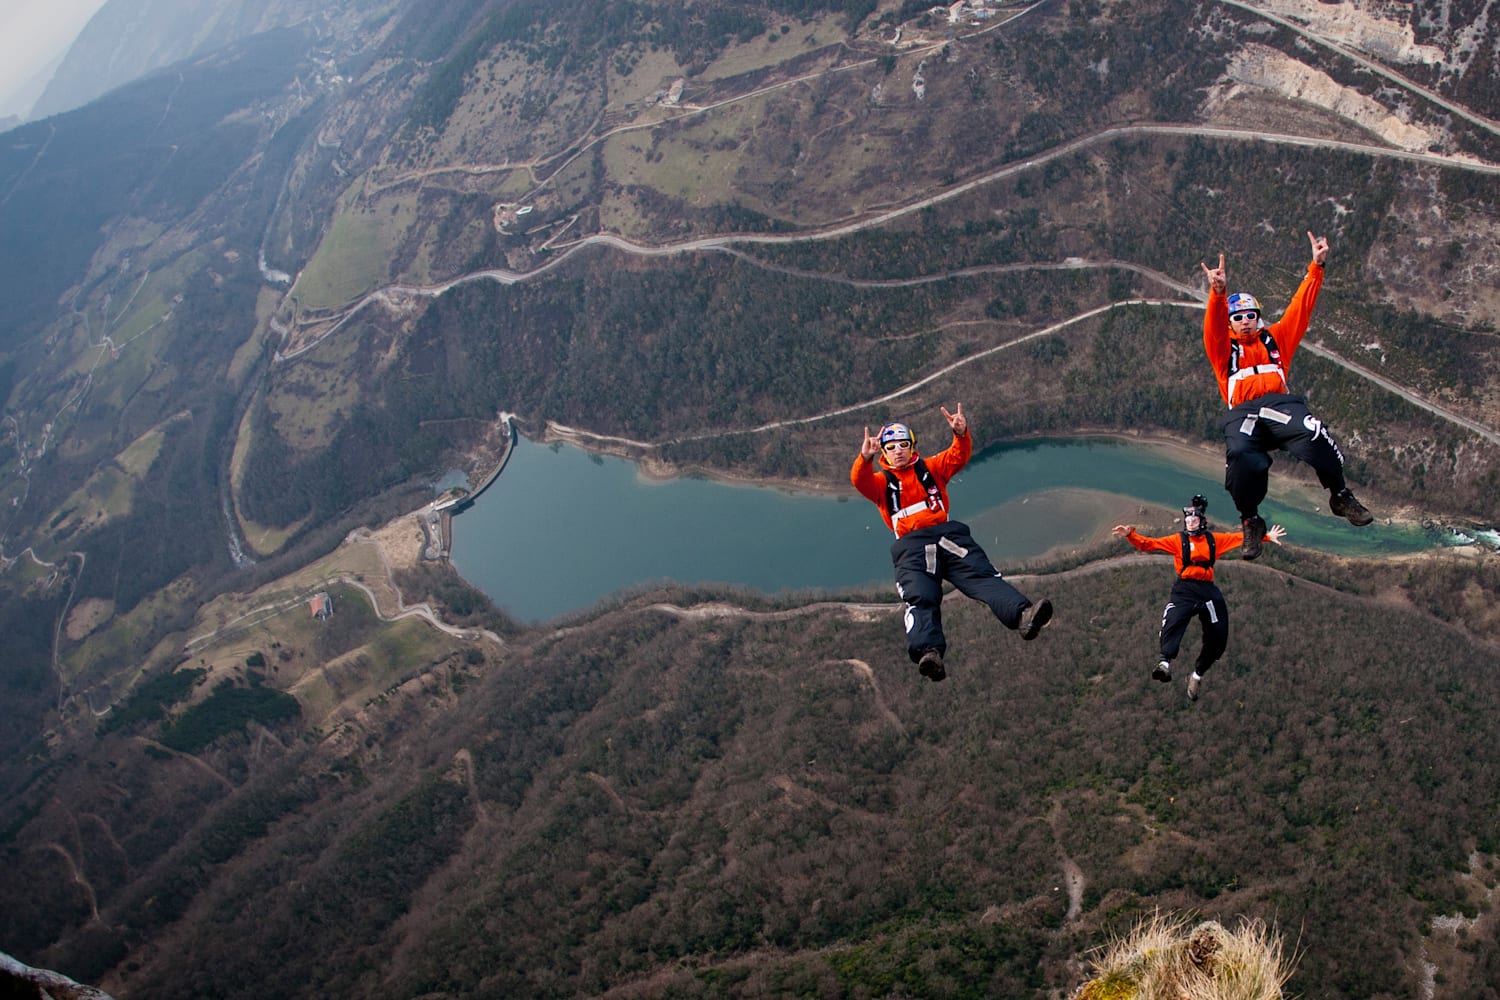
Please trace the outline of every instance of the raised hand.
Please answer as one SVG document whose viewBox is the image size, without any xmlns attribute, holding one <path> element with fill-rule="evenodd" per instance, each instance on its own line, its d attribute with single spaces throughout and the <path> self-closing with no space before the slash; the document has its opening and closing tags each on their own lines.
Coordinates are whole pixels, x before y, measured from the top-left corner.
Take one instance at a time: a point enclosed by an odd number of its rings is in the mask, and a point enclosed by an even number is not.
<svg viewBox="0 0 1500 1000">
<path fill-rule="evenodd" d="M 1313 263 L 1324 264 L 1329 252 L 1329 244 L 1326 237 L 1316 236 L 1310 231 L 1307 232 L 1311 245 Z"/>
<path fill-rule="evenodd" d="M 869 427 L 865 425 L 864 432 L 864 437 L 860 452 L 861 456 L 868 460 L 872 461 L 879 455 L 880 447 L 878 437 L 872 436 Z"/>
<path fill-rule="evenodd" d="M 1225 265 L 1225 256 L 1222 252 L 1219 256 L 1219 263 L 1217 268 L 1212 269 L 1204 262 L 1199 262 L 1208 280 L 1211 291 L 1221 294 L 1227 293 L 1227 277 Z"/>
<path fill-rule="evenodd" d="M 962 404 L 958 403 L 956 407 L 956 411 L 951 413 L 944 407 L 939 408 L 955 436 L 964 436 L 967 432 L 968 426 L 966 418 L 962 412 Z"/>
</svg>

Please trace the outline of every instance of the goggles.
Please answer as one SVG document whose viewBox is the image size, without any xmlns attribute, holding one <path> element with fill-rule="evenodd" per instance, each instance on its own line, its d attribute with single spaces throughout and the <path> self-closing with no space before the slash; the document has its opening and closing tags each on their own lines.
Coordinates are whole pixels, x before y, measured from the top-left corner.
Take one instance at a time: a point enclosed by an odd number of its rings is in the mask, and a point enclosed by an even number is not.
<svg viewBox="0 0 1500 1000">
<path fill-rule="evenodd" d="M 1230 314 L 1230 321 L 1254 320 L 1259 318 L 1259 313 L 1254 311 L 1243 311 Z"/>
<path fill-rule="evenodd" d="M 884 451 L 892 451 L 899 448 L 904 449 L 911 449 L 912 442 L 908 440 L 896 440 L 886 442 L 881 446 Z"/>
</svg>

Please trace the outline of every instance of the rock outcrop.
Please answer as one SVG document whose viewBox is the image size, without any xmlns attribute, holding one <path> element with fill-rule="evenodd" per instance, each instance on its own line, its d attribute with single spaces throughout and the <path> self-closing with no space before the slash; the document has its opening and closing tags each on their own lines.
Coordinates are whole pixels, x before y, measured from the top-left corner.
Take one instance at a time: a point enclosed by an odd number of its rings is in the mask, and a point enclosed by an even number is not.
<svg viewBox="0 0 1500 1000">
<path fill-rule="evenodd" d="M 0 994 L 6 997 L 31 998 L 38 1000 L 114 1000 L 110 995 L 98 989 L 80 984 L 61 974 L 47 970 L 33 968 L 0 951 Z"/>
</svg>

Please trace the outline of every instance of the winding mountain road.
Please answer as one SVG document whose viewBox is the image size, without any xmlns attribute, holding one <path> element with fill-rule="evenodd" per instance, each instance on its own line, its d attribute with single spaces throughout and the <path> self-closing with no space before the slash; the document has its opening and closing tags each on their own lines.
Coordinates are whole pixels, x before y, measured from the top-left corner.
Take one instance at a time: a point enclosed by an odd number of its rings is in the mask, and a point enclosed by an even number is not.
<svg viewBox="0 0 1500 1000">
<path fill-rule="evenodd" d="M 1190 300 L 1132 299 L 1096 307 L 1052 325 L 964 358 L 880 397 L 827 412 L 744 430 L 706 432 L 654 443 L 592 435 L 579 429 L 557 427 L 558 431 L 582 438 L 615 442 L 648 449 L 675 442 L 710 439 L 728 433 L 759 433 L 822 420 L 886 403 L 918 389 L 988 355 L 1043 337 L 1115 308 L 1143 305 L 1170 308 L 1199 308 L 1206 297 L 1201 289 L 1144 265 L 1128 261 L 1070 259 L 1058 262 L 982 265 L 900 279 L 861 279 L 768 263 L 740 249 L 745 246 L 794 244 L 830 240 L 878 227 L 1070 155 L 1123 138 L 1145 136 L 1190 135 L 1233 141 L 1254 141 L 1321 149 L 1338 149 L 1354 153 L 1500 176 L 1500 164 L 1381 146 L 1274 133 L 1195 126 L 1137 125 L 1109 128 L 901 206 L 815 230 L 790 234 L 731 234 L 697 237 L 660 245 L 643 244 L 613 233 L 593 233 L 568 244 L 539 268 L 523 272 L 500 268 L 481 269 L 443 282 L 425 285 L 395 284 L 373 291 L 352 305 L 319 336 L 276 358 L 280 364 L 294 359 L 336 333 L 367 305 L 379 304 L 393 309 L 406 300 L 438 297 L 457 287 L 474 281 L 493 281 L 506 285 L 539 279 L 588 246 L 603 246 L 641 257 L 662 257 L 720 251 L 767 270 L 854 287 L 906 287 L 998 273 L 1079 269 L 1126 269 Z M 1492 443 L 1500 444 L 1500 433 L 1452 411 L 1316 343 L 1307 342 L 1306 349 L 1429 412 Z"/>
</svg>

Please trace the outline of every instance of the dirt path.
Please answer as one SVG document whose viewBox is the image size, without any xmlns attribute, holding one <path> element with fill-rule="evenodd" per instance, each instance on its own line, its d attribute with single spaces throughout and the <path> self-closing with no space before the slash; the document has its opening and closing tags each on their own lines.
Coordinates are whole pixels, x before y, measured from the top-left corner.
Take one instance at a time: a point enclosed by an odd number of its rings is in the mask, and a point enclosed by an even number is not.
<svg viewBox="0 0 1500 1000">
<path fill-rule="evenodd" d="M 905 729 L 899 718 L 889 707 L 885 701 L 873 670 L 867 662 L 857 659 L 850 659 L 841 661 L 853 667 L 858 675 L 865 679 L 871 688 L 877 710 L 890 724 L 897 732 L 905 734 Z"/>
<path fill-rule="evenodd" d="M 976 190 L 1103 144 L 1136 136 L 1194 136 L 1342 150 L 1378 158 L 1396 159 L 1500 176 L 1500 166 L 1463 157 L 1303 136 L 1205 126 L 1135 125 L 1113 127 L 1062 144 L 1028 159 L 1004 165 L 984 175 L 932 194 L 921 196 L 889 210 L 866 215 L 811 231 L 788 234 L 744 234 L 703 236 L 653 247 L 605 231 L 586 235 L 570 243 L 555 244 L 544 265 L 524 272 L 501 268 L 481 269 L 446 281 L 424 285 L 394 284 L 372 291 L 343 311 L 320 333 L 275 356 L 278 364 L 291 361 L 342 328 L 351 318 L 371 304 L 400 311 L 421 298 L 436 298 L 465 283 L 484 280 L 507 284 L 535 280 L 559 266 L 573 254 L 600 244 L 632 255 L 654 257 L 714 251 L 735 253 L 759 266 L 776 268 L 734 249 L 738 246 L 783 245 L 833 240 L 893 222 Z M 1144 266 L 1130 262 L 1073 260 L 1031 266 L 1038 270 L 1062 267 L 1124 267 L 1146 274 L 1196 298 L 1202 293 Z M 973 269 L 957 269 L 940 274 L 893 280 L 882 287 L 916 285 L 963 275 Z M 1116 306 L 1141 303 L 1114 303 L 1079 315 L 1048 329 L 1055 330 Z M 1362 375 L 1369 374 L 1331 354 L 1324 355 Z M 1182 306 L 1186 303 L 1146 300 L 1145 304 Z M 1422 405 L 1443 416 L 1449 415 L 1426 400 Z M 823 275 L 828 281 L 852 281 L 841 276 Z M 1039 332 L 1010 343 L 1021 343 L 1043 333 Z M 321 317 L 316 324 L 328 323 L 328 317 Z"/>
<path fill-rule="evenodd" d="M 1065 818 L 1061 803 L 1055 800 L 1047 818 L 1053 832 L 1069 898 L 1069 904 L 1064 918 L 1066 923 L 1072 923 L 1078 919 L 1082 911 L 1083 892 L 1086 886 L 1086 880 L 1081 868 L 1067 853 L 1063 845 L 1061 833 Z"/>
</svg>

